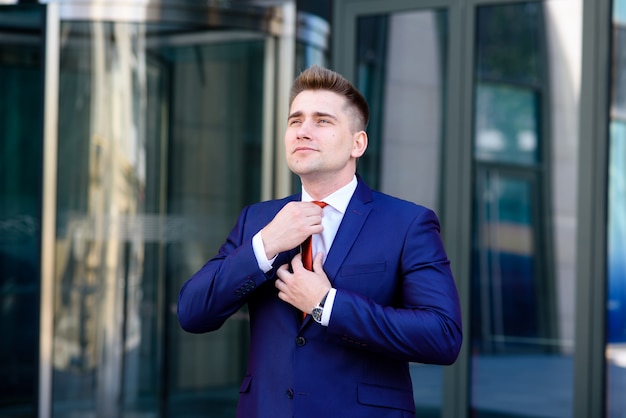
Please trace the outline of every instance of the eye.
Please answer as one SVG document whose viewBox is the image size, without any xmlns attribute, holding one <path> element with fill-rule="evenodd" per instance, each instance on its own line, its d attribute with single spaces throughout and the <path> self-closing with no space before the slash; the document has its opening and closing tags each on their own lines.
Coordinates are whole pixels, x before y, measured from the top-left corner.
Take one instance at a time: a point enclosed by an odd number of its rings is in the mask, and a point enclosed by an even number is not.
<svg viewBox="0 0 626 418">
<path fill-rule="evenodd" d="M 288 121 L 288 125 L 291 126 L 296 125 L 300 123 L 300 120 L 298 119 L 292 119 Z"/>
<path fill-rule="evenodd" d="M 330 120 L 326 119 L 320 119 L 319 118 L 318 123 L 322 124 L 326 124 L 330 123 Z"/>
</svg>

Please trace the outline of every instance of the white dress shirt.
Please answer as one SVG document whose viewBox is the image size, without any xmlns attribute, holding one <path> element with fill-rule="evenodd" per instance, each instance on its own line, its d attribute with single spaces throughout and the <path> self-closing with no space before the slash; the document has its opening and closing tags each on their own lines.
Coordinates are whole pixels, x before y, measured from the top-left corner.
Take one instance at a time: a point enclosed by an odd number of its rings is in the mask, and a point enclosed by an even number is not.
<svg viewBox="0 0 626 418">
<path fill-rule="evenodd" d="M 340 224 L 342 220 L 350 200 L 358 184 L 356 176 L 355 175 L 350 183 L 321 200 L 328 204 L 323 209 L 322 225 L 323 229 L 322 233 L 312 235 L 313 258 L 321 251 L 324 255 L 323 262 L 330 250 Z M 260 269 L 265 272 L 270 270 L 276 257 L 268 261 L 261 237 L 260 231 L 253 238 L 253 249 Z M 327 326 L 329 322 L 336 293 L 336 289 L 331 288 L 327 296 L 324 306 L 321 325 Z M 303 187 L 302 190 L 302 201 L 314 201 Z"/>
</svg>

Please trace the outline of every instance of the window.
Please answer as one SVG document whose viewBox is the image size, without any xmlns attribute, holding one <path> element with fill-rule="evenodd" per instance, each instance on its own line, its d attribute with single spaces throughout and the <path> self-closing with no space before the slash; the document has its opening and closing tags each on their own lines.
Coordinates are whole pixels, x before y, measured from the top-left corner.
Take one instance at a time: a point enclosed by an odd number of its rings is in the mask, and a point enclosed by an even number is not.
<svg viewBox="0 0 626 418">
<path fill-rule="evenodd" d="M 548 1 L 481 6 L 476 9 L 474 104 L 474 213 L 471 282 L 471 407 L 474 416 L 572 416 L 572 391 L 575 301 L 576 202 L 577 154 L 577 98 L 580 80 L 570 65 L 580 58 L 581 2 Z"/>
</svg>

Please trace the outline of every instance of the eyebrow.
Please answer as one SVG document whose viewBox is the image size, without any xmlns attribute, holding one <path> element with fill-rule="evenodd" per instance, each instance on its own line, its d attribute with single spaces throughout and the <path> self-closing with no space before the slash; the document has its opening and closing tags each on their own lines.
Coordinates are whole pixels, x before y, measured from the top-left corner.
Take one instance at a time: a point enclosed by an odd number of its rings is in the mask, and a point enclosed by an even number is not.
<svg viewBox="0 0 626 418">
<path fill-rule="evenodd" d="M 335 116 L 329 113 L 323 112 L 321 112 L 317 111 L 319 112 L 314 112 L 313 116 L 316 117 L 327 117 L 332 119 L 336 121 L 339 120 Z M 303 111 L 296 111 L 289 115 L 287 119 L 290 119 L 303 116 Z"/>
</svg>

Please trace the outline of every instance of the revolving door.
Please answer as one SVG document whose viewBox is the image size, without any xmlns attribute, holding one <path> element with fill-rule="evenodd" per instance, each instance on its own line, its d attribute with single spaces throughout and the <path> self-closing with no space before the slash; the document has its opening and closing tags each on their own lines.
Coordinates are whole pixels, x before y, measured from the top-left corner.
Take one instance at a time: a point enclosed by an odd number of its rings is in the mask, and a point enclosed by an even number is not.
<svg viewBox="0 0 626 418">
<path fill-rule="evenodd" d="M 243 310 L 216 333 L 200 336 L 182 333 L 176 319 L 177 291 L 185 280 L 215 253 L 243 205 L 278 194 L 290 185 L 281 184 L 273 158 L 286 109 L 287 91 L 282 80 L 291 81 L 294 68 L 294 5 L 290 2 L 243 2 L 212 7 L 183 1 L 159 2 L 110 1 L 104 8 L 100 2 L 57 1 L 41 5 L 0 6 L 0 72 L 4 73 L 2 105 L 9 110 L 0 116 L 3 174 L 1 225 L 7 232 L 0 241 L 3 306 L 7 306 L 1 331 L 17 335 L 15 346 L 8 344 L 0 367 L 15 378 L 4 383 L 7 395 L 0 404 L 0 415 L 82 416 L 232 416 L 247 358 L 247 314 Z"/>
</svg>

